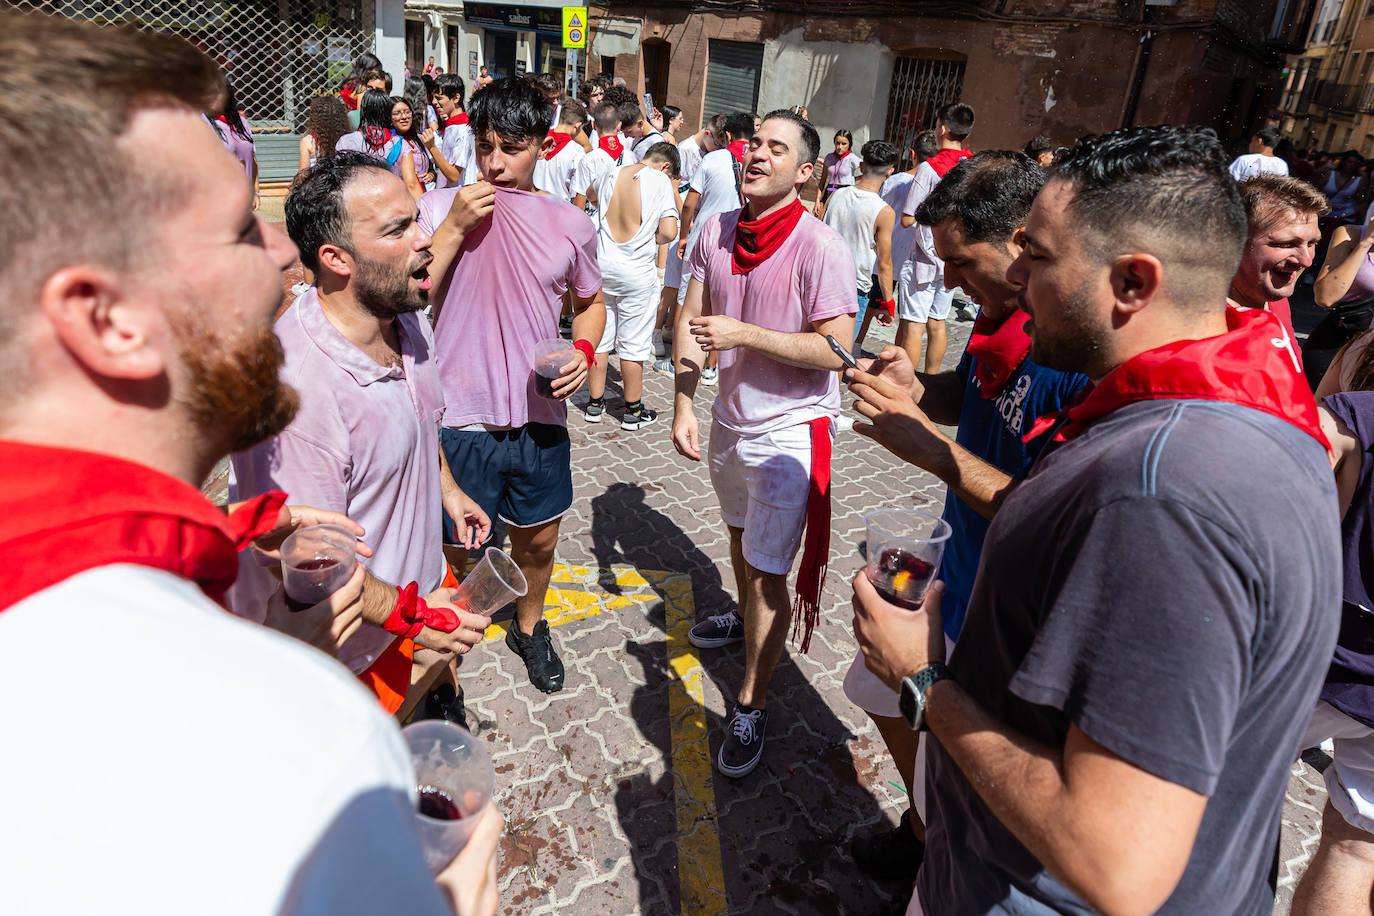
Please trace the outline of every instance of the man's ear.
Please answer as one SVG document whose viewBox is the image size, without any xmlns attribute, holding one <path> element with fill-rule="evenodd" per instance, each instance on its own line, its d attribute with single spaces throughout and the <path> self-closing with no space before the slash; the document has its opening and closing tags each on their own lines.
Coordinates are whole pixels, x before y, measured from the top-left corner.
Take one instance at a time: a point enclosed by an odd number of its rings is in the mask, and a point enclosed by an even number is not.
<svg viewBox="0 0 1374 916">
<path fill-rule="evenodd" d="M 344 277 L 350 277 L 356 272 L 356 260 L 352 254 L 345 249 L 337 245 L 327 243 L 319 247 L 317 254 L 318 263 L 322 269 L 334 274 Z"/>
<path fill-rule="evenodd" d="M 128 278 L 101 267 L 80 265 L 60 269 L 46 280 L 39 291 L 40 311 L 49 323 L 55 336 L 72 355 L 91 374 L 109 379 L 144 380 L 155 378 L 166 370 L 166 361 L 156 342 L 168 335 L 166 317 L 156 304 L 133 295 Z"/>
<path fill-rule="evenodd" d="M 1118 312 L 1133 313 L 1143 310 L 1159 292 L 1162 282 L 1162 263 L 1155 256 L 1145 253 L 1133 253 L 1120 256 L 1113 261 L 1109 273 L 1109 281 Z"/>
</svg>

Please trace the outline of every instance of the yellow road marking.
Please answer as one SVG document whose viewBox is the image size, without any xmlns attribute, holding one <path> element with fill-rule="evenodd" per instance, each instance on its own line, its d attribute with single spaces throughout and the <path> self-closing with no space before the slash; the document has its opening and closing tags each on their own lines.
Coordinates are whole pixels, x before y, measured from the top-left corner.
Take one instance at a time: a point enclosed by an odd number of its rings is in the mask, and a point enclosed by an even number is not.
<svg viewBox="0 0 1374 916">
<path fill-rule="evenodd" d="M 727 912 L 709 743 L 704 708 L 704 671 L 687 635 L 695 620 L 694 600 L 688 574 L 621 567 L 615 568 L 615 582 L 624 592 L 613 596 L 598 585 L 596 568 L 556 564 L 543 615 L 552 627 L 639 605 L 649 605 L 661 599 L 665 603 L 671 744 L 670 766 L 674 781 L 681 916 L 713 916 Z M 504 638 L 506 626 L 493 622 L 484 633 L 484 642 Z"/>
</svg>

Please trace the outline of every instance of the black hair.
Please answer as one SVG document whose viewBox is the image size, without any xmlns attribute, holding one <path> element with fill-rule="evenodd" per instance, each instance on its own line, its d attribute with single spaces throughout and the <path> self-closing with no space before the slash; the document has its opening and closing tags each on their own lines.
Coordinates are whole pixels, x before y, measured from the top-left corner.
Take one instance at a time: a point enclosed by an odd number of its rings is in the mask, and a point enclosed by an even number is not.
<svg viewBox="0 0 1374 916">
<path fill-rule="evenodd" d="M 853 141 L 852 132 L 847 129 L 840 129 L 835 132 L 832 142 L 842 138 L 848 140 L 852 149 Z"/>
<path fill-rule="evenodd" d="M 561 85 L 558 77 L 548 73 L 540 73 L 533 76 L 532 83 L 536 89 L 544 93 L 557 93 L 561 94 Z"/>
<path fill-rule="evenodd" d="M 915 215 L 921 225 L 933 227 L 953 218 L 958 221 L 964 234 L 970 241 L 1005 244 L 1017 228 L 1025 225 L 1034 199 L 1046 182 L 1046 172 L 1034 159 L 1022 153 L 1005 150 L 982 151 L 956 164 L 935 187 L 918 208 Z"/>
<path fill-rule="evenodd" d="M 454 100 L 460 109 L 464 107 L 465 93 L 465 84 L 461 77 L 454 73 L 445 73 L 435 77 L 435 92 Z"/>
<path fill-rule="evenodd" d="M 620 119 L 620 128 L 626 129 L 635 125 L 644 117 L 643 113 L 638 102 L 633 101 L 621 102 L 616 105 L 618 114 Z"/>
<path fill-rule="evenodd" d="M 422 73 L 419 78 L 423 81 L 427 101 L 431 98 L 436 88 L 436 77 L 428 73 Z"/>
<path fill-rule="evenodd" d="M 682 113 L 681 109 L 675 106 L 668 105 L 664 105 L 661 110 L 665 127 L 671 121 Z"/>
<path fill-rule="evenodd" d="M 1213 129 L 1200 127 L 1157 126 L 1119 129 L 1099 136 L 1081 138 L 1052 168 L 1051 179 L 1068 182 L 1075 193 L 1066 210 L 1085 248 L 1104 261 L 1146 239 L 1160 258 L 1180 268 L 1182 273 L 1200 271 L 1229 279 L 1237 268 L 1248 233 L 1246 214 L 1238 188 L 1228 171 L 1229 157 Z M 1175 296 L 1184 302 L 1187 295 L 1180 285 Z"/>
<path fill-rule="evenodd" d="M 671 166 L 672 175 L 676 177 L 680 175 L 680 155 L 675 145 L 666 141 L 660 141 L 651 145 L 640 161 L 646 161 L 650 159 L 656 159 L 668 162 Z"/>
<path fill-rule="evenodd" d="M 618 107 L 624 104 L 633 104 L 638 106 L 639 101 L 632 90 L 625 86 L 611 85 L 606 88 L 603 92 L 603 101 L 617 105 Z"/>
<path fill-rule="evenodd" d="M 814 127 L 809 121 L 790 109 L 778 109 L 768 113 L 761 120 L 765 122 L 771 120 L 782 120 L 790 122 L 798 127 L 801 141 L 801 147 L 798 151 L 798 164 L 814 163 L 820 152 L 820 136 Z M 750 119 L 750 126 L 752 129 L 752 116 L 741 115 Z M 731 122 L 727 121 L 727 131 Z M 731 118 L 737 117 L 733 114 Z"/>
<path fill-rule="evenodd" d="M 548 134 L 554 111 L 554 104 L 526 80 L 509 77 L 496 80 L 474 93 L 468 108 L 471 130 L 479 137 L 490 132 L 503 139 L 521 141 L 542 141 Z"/>
<path fill-rule="evenodd" d="M 596 89 L 601 88 L 601 84 L 594 79 L 586 79 L 578 87 L 577 97 L 584 105 L 588 104 L 591 96 Z"/>
<path fill-rule="evenodd" d="M 726 115 L 723 130 L 728 136 L 727 143 L 731 141 L 746 140 L 750 138 L 754 131 L 753 114 L 742 112 L 734 112 Z"/>
<path fill-rule="evenodd" d="M 1274 148 L 1283 135 L 1278 128 L 1269 126 L 1258 129 L 1253 135 L 1259 138 L 1263 147 Z"/>
<path fill-rule="evenodd" d="M 420 77 L 410 77 L 404 81 L 402 94 L 410 106 L 417 120 L 421 122 L 422 127 L 427 127 L 429 100 L 426 84 Z"/>
<path fill-rule="evenodd" d="M 608 136 L 615 134 L 618 130 L 620 125 L 620 118 L 619 109 L 615 104 L 604 101 L 597 105 L 593 112 L 593 120 L 599 135 Z"/>
<path fill-rule="evenodd" d="M 969 105 L 962 102 L 953 102 L 942 107 L 937 114 L 938 121 L 943 124 L 952 138 L 958 140 L 962 140 L 970 134 L 974 125 L 974 109 Z"/>
<path fill-rule="evenodd" d="M 560 101 L 559 120 L 559 126 L 572 125 L 584 125 L 587 119 L 587 109 L 580 101 L 572 97 L 565 97 Z"/>
<path fill-rule="evenodd" d="M 373 71 L 381 71 L 382 67 L 381 61 L 376 55 L 369 52 L 364 52 L 355 60 L 351 71 L 343 84 L 359 88 L 366 82 L 369 74 Z"/>
<path fill-rule="evenodd" d="M 939 151 L 938 143 L 934 130 L 923 130 L 916 135 L 912 148 L 917 158 L 918 163 L 934 157 Z"/>
<path fill-rule="evenodd" d="M 373 89 L 364 93 L 359 105 L 359 128 L 375 127 L 388 129 L 392 129 L 391 112 L 394 104 L 390 95 L 384 91 Z"/>
<path fill-rule="evenodd" d="M 285 205 L 285 218 L 288 235 L 298 248 L 302 264 L 312 272 L 319 273 L 318 251 L 323 244 L 332 244 L 351 251 L 351 223 L 343 198 L 343 192 L 349 183 L 365 170 L 377 170 L 390 174 L 386 166 L 373 156 L 355 151 L 346 150 L 322 156 L 293 180 Z"/>
<path fill-rule="evenodd" d="M 1047 152 L 1051 152 L 1056 148 L 1054 143 L 1047 136 L 1040 135 L 1033 138 L 1027 142 L 1023 150 L 1024 154 L 1034 159 L 1043 153 Z"/>
<path fill-rule="evenodd" d="M 865 143 L 861 150 L 861 157 L 866 171 L 870 167 L 878 171 L 894 167 L 899 159 L 899 152 L 896 146 L 884 140 L 876 139 Z"/>
<path fill-rule="evenodd" d="M 339 139 L 353 130 L 349 123 L 347 107 L 339 97 L 334 95 L 319 95 L 311 98 L 306 129 L 316 140 L 317 155 L 327 154 L 333 151 Z"/>
<path fill-rule="evenodd" d="M 224 105 L 224 117 L 230 129 L 244 140 L 249 138 L 248 128 L 244 123 L 238 107 L 238 103 L 232 83 L 226 82 L 226 91 Z"/>
</svg>

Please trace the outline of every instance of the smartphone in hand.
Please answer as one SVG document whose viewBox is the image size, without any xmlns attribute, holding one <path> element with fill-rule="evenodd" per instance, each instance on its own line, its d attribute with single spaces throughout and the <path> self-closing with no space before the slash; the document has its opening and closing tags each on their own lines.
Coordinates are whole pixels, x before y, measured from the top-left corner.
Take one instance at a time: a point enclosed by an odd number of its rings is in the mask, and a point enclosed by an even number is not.
<svg viewBox="0 0 1374 916">
<path fill-rule="evenodd" d="M 834 338 L 833 335 L 826 335 L 826 340 L 831 349 L 844 363 L 848 368 L 859 369 L 857 362 L 853 355 Z"/>
</svg>

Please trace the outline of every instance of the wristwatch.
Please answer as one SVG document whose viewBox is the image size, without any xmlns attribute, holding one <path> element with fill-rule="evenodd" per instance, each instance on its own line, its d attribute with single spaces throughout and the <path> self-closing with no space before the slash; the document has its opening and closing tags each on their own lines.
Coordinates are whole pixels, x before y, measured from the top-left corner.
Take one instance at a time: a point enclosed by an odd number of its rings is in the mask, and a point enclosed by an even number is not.
<svg viewBox="0 0 1374 916">
<path fill-rule="evenodd" d="M 903 679 L 899 699 L 899 708 L 902 716 L 912 730 L 919 731 L 925 727 L 924 719 L 925 709 L 924 696 L 929 687 L 938 681 L 952 677 L 952 673 L 944 664 L 934 663 L 914 674 Z"/>
</svg>

